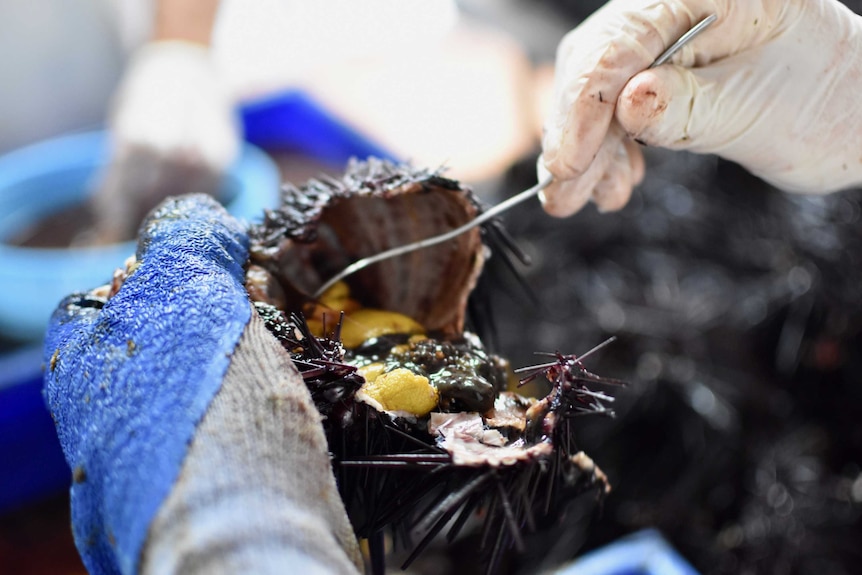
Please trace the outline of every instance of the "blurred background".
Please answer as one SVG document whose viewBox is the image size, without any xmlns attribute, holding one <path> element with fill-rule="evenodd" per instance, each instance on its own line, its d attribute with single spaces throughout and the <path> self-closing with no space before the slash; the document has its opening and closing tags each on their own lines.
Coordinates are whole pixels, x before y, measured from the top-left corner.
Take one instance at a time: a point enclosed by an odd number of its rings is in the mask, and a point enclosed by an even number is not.
<svg viewBox="0 0 862 575">
<path fill-rule="evenodd" d="M 775 190 L 733 164 L 714 158 L 647 148 L 647 177 L 622 212 L 600 215 L 590 206 L 569 220 L 551 219 L 534 203 L 516 208 L 503 221 L 534 264 L 512 268 L 493 255 L 473 299 L 474 327 L 496 352 L 518 366 L 533 364 L 535 351 L 584 352 L 613 334 L 618 341 L 588 362 L 594 372 L 631 382 L 617 394 L 616 419 L 580 419 L 579 442 L 607 474 L 615 489 L 598 510 L 592 500 L 575 500 L 559 530 L 532 539 L 527 556 L 509 558 L 507 572 L 528 573 L 584 554 L 645 528 L 656 528 L 699 573 L 852 574 L 862 560 L 862 283 L 862 193 L 854 190 L 822 197 L 791 196 Z M 233 102 L 249 149 L 239 153 L 225 197 L 252 218 L 277 197 L 278 180 L 302 181 L 320 173 L 338 174 L 349 156 L 375 154 L 449 169 L 447 174 L 473 186 L 492 204 L 534 184 L 543 105 L 548 96 L 555 48 L 561 37 L 603 2 L 580 0 L 468 0 L 422 8 L 421 3 L 339 2 L 315 4 L 262 0 L 253 4 L 224 0 L 213 31 L 211 54 Z M 0 0 L 0 154 L 0 183 L 10 183 L 0 194 L 0 300 L 22 310 L 36 294 L 25 282 L 60 283 L 57 258 L 97 264 L 95 283 L 62 289 L 61 294 L 101 283 L 132 249 L 121 243 L 116 262 L 63 247 L 64 236 L 39 240 L 39 216 L 55 218 L 49 228 L 80 221 L 68 211 L 101 184 L 113 148 L 109 134 L 33 151 L 47 140 L 103 131 L 129 60 L 152 33 L 153 5 L 142 1 Z M 39 392 L 42 363 L 38 332 L 58 299 L 42 295 L 27 316 L 0 320 L 0 573 L 84 573 L 68 531 L 68 475 Z M 419 573 L 474 572 L 475 541 L 467 537 L 413 565 Z M 75 195 L 42 170 L 75 175 Z M 22 262 L 32 262 L 44 274 L 31 279 Z M 47 198 L 48 207 L 26 208 L 33 197 Z M 862 2 L 845 2 L 858 12 Z"/>
</svg>

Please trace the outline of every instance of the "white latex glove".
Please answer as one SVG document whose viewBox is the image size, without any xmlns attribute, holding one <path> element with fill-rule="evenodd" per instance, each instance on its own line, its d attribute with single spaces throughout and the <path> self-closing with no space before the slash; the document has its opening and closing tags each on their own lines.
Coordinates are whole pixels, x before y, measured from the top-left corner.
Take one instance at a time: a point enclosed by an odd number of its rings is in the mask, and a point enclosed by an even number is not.
<svg viewBox="0 0 862 575">
<path fill-rule="evenodd" d="M 859 17 L 835 0 L 613 0 L 565 37 L 558 50 L 554 102 L 546 123 L 539 177 L 550 172 L 558 180 L 544 192 L 544 207 L 551 214 L 566 217 L 593 200 L 602 211 L 622 208 L 643 174 L 643 158 L 632 138 L 653 146 L 717 154 L 737 162 L 765 180 L 788 191 L 824 193 L 862 182 L 862 111 L 857 103 L 862 85 L 862 26 Z M 697 22 L 715 12 L 719 20 L 675 56 L 670 64 L 647 70 L 653 59 Z"/>
<path fill-rule="evenodd" d="M 239 127 L 229 96 L 214 67 L 207 46 L 183 41 L 156 41 L 143 46 L 132 58 L 116 96 L 111 121 L 113 160 L 94 199 L 100 239 L 104 242 L 133 237 L 139 222 L 148 211 L 169 195 L 198 192 L 212 195 L 216 192 L 220 177 L 236 157 L 239 147 Z"/>
</svg>

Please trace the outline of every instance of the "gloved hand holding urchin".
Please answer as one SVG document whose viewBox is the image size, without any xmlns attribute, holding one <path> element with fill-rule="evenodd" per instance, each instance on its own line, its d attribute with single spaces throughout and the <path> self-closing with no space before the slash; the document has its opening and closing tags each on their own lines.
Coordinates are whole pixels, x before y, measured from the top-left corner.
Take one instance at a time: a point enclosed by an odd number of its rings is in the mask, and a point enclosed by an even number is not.
<svg viewBox="0 0 862 575">
<path fill-rule="evenodd" d="M 320 416 L 287 352 L 272 338 L 253 309 L 243 284 L 243 265 L 247 258 L 248 239 L 242 227 L 207 196 L 188 196 L 168 201 L 143 223 L 136 261 L 108 287 L 67 298 L 54 314 L 45 343 L 45 395 L 74 478 L 71 493 L 73 533 L 89 573 L 357 573 L 363 568 L 357 544 L 335 484 Z"/>
<path fill-rule="evenodd" d="M 592 199 L 603 210 L 621 209 L 643 175 L 643 157 L 634 139 L 653 146 L 715 154 L 737 162 L 775 186 L 794 192 L 823 193 L 862 183 L 862 119 L 856 99 L 862 84 L 862 19 L 836 0 L 760 0 L 752 3 L 729 0 L 612 0 L 564 38 L 558 50 L 554 101 L 546 122 L 542 157 L 539 161 L 540 178 L 550 172 L 556 181 L 544 193 L 544 209 L 557 216 L 571 215 Z M 647 70 L 657 56 L 697 22 L 714 13 L 718 21 L 674 56 L 671 63 Z"/>
</svg>

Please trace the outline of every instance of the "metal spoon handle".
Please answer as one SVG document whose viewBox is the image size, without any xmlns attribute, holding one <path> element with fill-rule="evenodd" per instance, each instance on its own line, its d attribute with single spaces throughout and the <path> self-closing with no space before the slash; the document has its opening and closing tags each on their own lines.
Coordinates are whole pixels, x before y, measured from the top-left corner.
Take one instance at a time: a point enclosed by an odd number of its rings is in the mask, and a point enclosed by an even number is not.
<svg viewBox="0 0 862 575">
<path fill-rule="evenodd" d="M 717 14 L 712 14 L 705 18 L 695 25 L 659 56 L 649 67 L 650 69 L 664 64 L 677 52 L 717 20 Z"/>
</svg>

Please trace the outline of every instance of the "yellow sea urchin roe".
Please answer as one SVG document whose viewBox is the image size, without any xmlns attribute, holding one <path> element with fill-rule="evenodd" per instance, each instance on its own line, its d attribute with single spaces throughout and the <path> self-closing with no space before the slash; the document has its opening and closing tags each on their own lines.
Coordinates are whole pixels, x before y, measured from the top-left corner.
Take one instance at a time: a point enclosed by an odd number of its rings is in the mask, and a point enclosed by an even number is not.
<svg viewBox="0 0 862 575">
<path fill-rule="evenodd" d="M 421 333 L 416 335 L 411 336 L 406 343 L 394 346 L 390 349 L 390 355 L 401 355 L 410 353 L 414 349 L 416 344 L 428 340 L 427 334 Z"/>
<path fill-rule="evenodd" d="M 375 381 L 383 372 L 385 368 L 384 363 L 376 362 L 358 368 L 357 371 L 368 383 Z"/>
<path fill-rule="evenodd" d="M 323 322 L 320 320 L 311 318 L 307 318 L 306 322 L 312 334 L 317 337 L 323 337 Z"/>
<path fill-rule="evenodd" d="M 392 334 L 420 334 L 425 332 L 423 326 L 408 316 L 395 312 L 365 308 L 356 311 L 345 316 L 342 326 L 341 336 L 343 345 L 349 349 L 355 348 L 371 338 Z"/>
<path fill-rule="evenodd" d="M 373 381 L 368 381 L 361 387 L 360 392 L 378 403 L 385 411 L 397 411 L 406 412 L 419 417 L 426 415 L 436 408 L 438 400 L 438 392 L 429 382 L 428 378 L 414 373 L 404 368 L 398 368 L 389 372 L 378 375 Z"/>
<path fill-rule="evenodd" d="M 338 324 L 342 312 L 349 314 L 361 308 L 359 302 L 351 298 L 349 286 L 344 282 L 338 282 L 321 295 L 320 299 L 314 302 L 309 302 L 304 306 L 302 311 L 313 334 L 319 337 L 324 336 L 323 330 L 324 318 L 328 333 Z"/>
<path fill-rule="evenodd" d="M 341 281 L 333 285 L 321 295 L 318 301 L 320 305 L 324 306 L 331 309 L 340 311 L 342 310 L 348 313 L 360 307 L 358 302 L 350 297 L 350 288 L 345 282 Z"/>
</svg>

